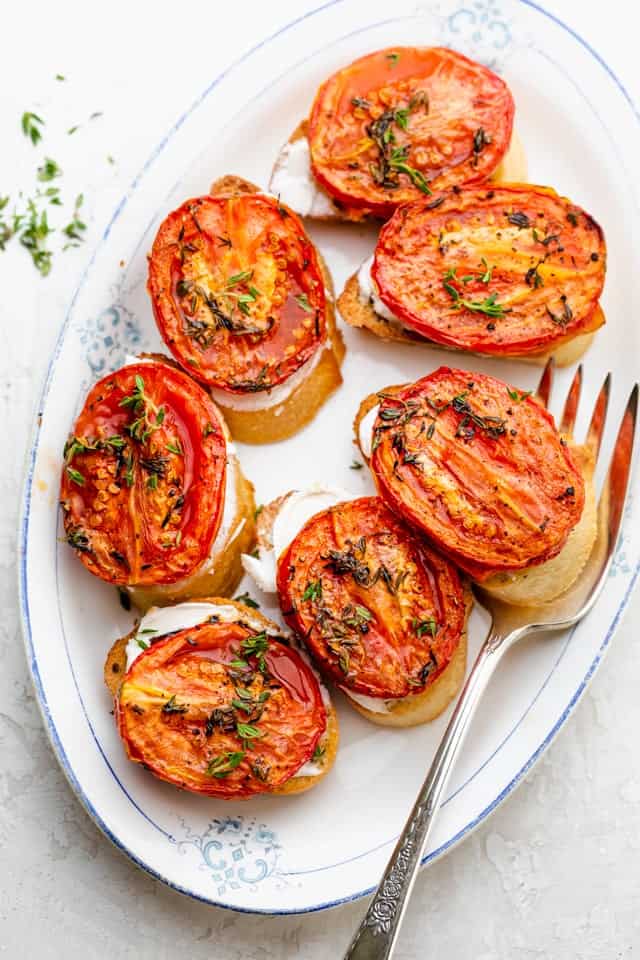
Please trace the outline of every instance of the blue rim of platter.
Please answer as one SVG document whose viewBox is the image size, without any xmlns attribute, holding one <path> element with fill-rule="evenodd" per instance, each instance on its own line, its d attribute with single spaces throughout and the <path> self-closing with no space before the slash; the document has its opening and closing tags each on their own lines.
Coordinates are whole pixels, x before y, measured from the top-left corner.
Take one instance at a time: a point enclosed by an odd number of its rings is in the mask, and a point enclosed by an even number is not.
<svg viewBox="0 0 640 960">
<path fill-rule="evenodd" d="M 180 127 L 221 81 L 256 52 L 303 21 L 349 0 L 330 0 L 293 20 L 248 50 L 212 81 L 203 92 L 179 118 L 158 144 L 118 204 L 98 244 L 92 253 L 74 293 L 58 336 L 45 378 L 31 439 L 18 532 L 19 552 L 18 574 L 21 621 L 28 663 L 46 730 L 59 763 L 74 792 L 87 812 L 108 839 L 143 871 L 178 892 L 200 902 L 241 913 L 276 915 L 289 915 L 311 913 L 339 906 L 369 895 L 376 887 L 371 886 L 348 896 L 307 907 L 279 910 L 231 905 L 200 894 L 170 880 L 144 862 L 111 831 L 83 790 L 65 752 L 47 702 L 33 646 L 27 587 L 27 545 L 34 469 L 39 445 L 39 419 L 49 392 L 54 369 L 61 350 L 74 306 L 100 250 L 126 206 L 128 199 Z M 490 804 L 446 842 L 423 858 L 422 866 L 443 855 L 490 815 L 519 784 L 549 745 L 574 709 L 602 660 L 629 600 L 640 571 L 640 561 L 634 569 L 622 600 L 607 630 L 601 645 L 588 670 L 559 718 L 544 739 L 511 781 Z M 620 91 L 640 124 L 640 112 L 623 84 L 602 56 L 568 24 L 532 0 L 517 0 L 520 4 L 533 9 L 558 26 L 578 42 L 601 67 Z M 512 730 L 501 743 L 511 736 Z"/>
</svg>

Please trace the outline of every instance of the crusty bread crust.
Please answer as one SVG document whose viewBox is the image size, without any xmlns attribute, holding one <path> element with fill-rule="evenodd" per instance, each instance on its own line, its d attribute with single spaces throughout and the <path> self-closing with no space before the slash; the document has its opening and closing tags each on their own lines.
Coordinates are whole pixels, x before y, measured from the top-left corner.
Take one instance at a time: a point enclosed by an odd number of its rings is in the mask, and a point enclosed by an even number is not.
<svg viewBox="0 0 640 960">
<path fill-rule="evenodd" d="M 389 341 L 404 343 L 421 343 L 431 346 L 435 346 L 431 341 L 383 317 L 376 312 L 371 302 L 362 298 L 360 294 L 360 287 L 357 273 L 354 273 L 347 281 L 343 290 L 336 302 L 340 315 L 344 321 L 353 327 L 368 330 L 380 338 Z"/>
<path fill-rule="evenodd" d="M 571 436 L 566 436 L 567 443 L 582 473 L 585 484 L 585 504 L 580 520 L 572 530 L 559 554 L 543 563 L 517 571 L 496 573 L 481 583 L 484 590 L 508 603 L 526 606 L 548 602 L 567 590 L 575 581 L 580 574 L 590 555 L 597 536 L 597 508 L 594 483 L 595 462 L 592 450 L 586 446 L 574 444 Z M 365 397 L 361 402 L 353 422 L 354 441 L 367 465 L 370 461 L 362 449 L 360 442 L 360 424 L 368 412 L 380 403 L 380 394 L 392 395 L 402 390 L 404 385 L 393 385 Z"/>
<path fill-rule="evenodd" d="M 259 410 L 246 411 L 219 404 L 234 439 L 245 443 L 260 444 L 277 442 L 295 434 L 314 418 L 320 408 L 330 396 L 342 383 L 341 368 L 345 352 L 344 341 L 336 325 L 333 282 L 325 261 L 317 250 L 323 275 L 325 286 L 331 295 L 326 298 L 326 318 L 328 337 L 318 362 L 309 375 L 282 403 Z M 211 195 L 235 195 L 260 192 L 258 187 L 239 177 L 228 175 L 215 181 L 210 188 Z"/>
<path fill-rule="evenodd" d="M 323 769 L 320 773 L 307 776 L 292 778 L 284 784 L 270 792 L 277 794 L 295 794 L 304 792 L 317 784 L 329 772 L 336 758 L 339 741 L 339 731 L 337 715 L 333 704 L 327 705 L 327 726 L 324 741 L 324 751 L 320 759 L 314 762 Z M 129 640 L 136 634 L 137 626 L 130 633 L 116 640 L 109 651 L 104 666 L 104 681 L 113 698 L 117 698 L 122 681 L 126 673 L 126 647 Z M 287 632 L 257 610 L 247 608 L 241 603 L 227 598 L 214 596 L 198 598 L 198 602 L 213 604 L 218 603 L 235 607 L 239 615 L 256 630 L 275 630 L 283 634 Z"/>
<path fill-rule="evenodd" d="M 126 647 L 128 642 L 136 633 L 135 626 L 130 633 L 116 640 L 113 644 L 108 653 L 104 666 L 104 681 L 112 696 L 115 699 L 117 695 L 123 678 L 126 672 Z"/>
<path fill-rule="evenodd" d="M 268 551 L 273 548 L 272 535 L 273 526 L 276 518 L 282 506 L 288 498 L 292 495 L 293 491 L 289 492 L 278 497 L 261 507 L 256 525 L 256 545 L 259 551 Z"/>
<path fill-rule="evenodd" d="M 458 644 L 449 663 L 437 679 L 421 693 L 394 700 L 385 701 L 389 709 L 388 713 L 375 712 L 368 709 L 349 697 L 348 691 L 343 690 L 350 705 L 372 723 L 382 726 L 404 728 L 419 725 L 430 722 L 440 715 L 458 694 L 462 686 L 466 672 L 468 639 L 467 626 L 468 617 L 473 604 L 473 597 L 469 587 L 465 584 L 465 598 L 466 612 L 465 625 Z"/>
<path fill-rule="evenodd" d="M 363 299 L 360 295 L 360 286 L 356 272 L 347 281 L 343 291 L 337 299 L 337 306 L 342 319 L 350 326 L 367 330 L 384 340 L 406 343 L 419 343 L 432 347 L 458 353 L 462 352 L 480 356 L 501 356 L 498 347 L 495 354 L 477 354 L 472 351 L 463 351 L 455 347 L 439 344 L 382 317 L 375 311 L 371 302 Z M 590 346 L 595 331 L 606 322 L 599 303 L 590 319 L 587 332 L 579 335 L 558 340 L 553 348 L 544 352 L 518 355 L 508 354 L 504 358 L 543 366 L 552 355 L 557 366 L 563 367 L 574 364 Z"/>
<path fill-rule="evenodd" d="M 191 576 L 174 584 L 158 584 L 147 587 L 129 587 L 128 592 L 135 606 L 143 612 L 153 606 L 164 606 L 208 596 L 222 596 L 233 593 L 243 576 L 241 555 L 252 550 L 255 537 L 255 505 L 253 484 L 245 477 L 235 454 L 229 454 L 229 461 L 234 463 L 236 478 L 236 513 L 225 543 Z"/>
<path fill-rule="evenodd" d="M 489 179 L 493 182 L 524 182 L 527 178 L 527 161 L 523 145 L 516 131 L 513 131 L 510 144 L 500 164 Z M 317 189 L 326 195 L 335 211 L 329 214 L 311 215 L 306 218 L 322 222 L 361 222 L 370 219 L 381 219 L 373 217 L 364 209 L 351 208 L 339 203 L 326 192 L 321 185 L 317 183 Z M 290 144 L 307 137 L 308 120 L 304 119 L 297 126 L 279 152 L 272 170 L 270 180 L 271 184 L 276 173 L 286 162 L 285 152 Z"/>
<path fill-rule="evenodd" d="M 254 184 L 236 175 L 229 174 L 223 176 L 212 182 L 209 191 L 210 196 L 229 196 L 260 193 L 260 188 Z"/>
</svg>

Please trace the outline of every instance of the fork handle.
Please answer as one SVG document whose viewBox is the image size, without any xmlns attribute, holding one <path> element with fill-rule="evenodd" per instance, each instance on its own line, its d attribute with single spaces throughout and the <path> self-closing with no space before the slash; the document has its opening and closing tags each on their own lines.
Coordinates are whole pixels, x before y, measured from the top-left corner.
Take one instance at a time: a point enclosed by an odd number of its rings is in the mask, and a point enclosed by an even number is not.
<svg viewBox="0 0 640 960">
<path fill-rule="evenodd" d="M 344 960 L 387 960 L 392 954 L 443 791 L 474 712 L 500 658 L 507 647 L 509 637 L 498 635 L 492 628 L 478 655 L 465 684 L 409 817 L 367 911 L 344 956 Z"/>
</svg>

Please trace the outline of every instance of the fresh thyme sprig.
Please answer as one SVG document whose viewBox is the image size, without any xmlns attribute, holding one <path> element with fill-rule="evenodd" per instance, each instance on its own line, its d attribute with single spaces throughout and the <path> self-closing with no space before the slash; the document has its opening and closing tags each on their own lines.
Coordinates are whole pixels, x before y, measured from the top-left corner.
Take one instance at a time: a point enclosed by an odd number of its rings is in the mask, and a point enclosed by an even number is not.
<svg viewBox="0 0 640 960">
<path fill-rule="evenodd" d="M 378 162 L 370 164 L 369 169 L 374 180 L 378 185 L 388 188 L 398 188 L 398 173 L 404 173 L 419 190 L 430 196 L 432 192 L 424 175 L 408 162 L 410 145 L 395 146 L 396 139 L 392 126 L 394 122 L 403 132 L 408 129 L 410 111 L 423 104 L 428 111 L 428 96 L 424 94 L 416 99 L 412 98 L 407 108 L 399 108 L 387 110 L 367 127 L 367 133 L 379 152 Z"/>
<path fill-rule="evenodd" d="M 407 158 L 409 150 L 408 146 L 395 148 L 392 152 L 388 160 L 388 164 L 391 170 L 395 170 L 406 174 L 414 185 L 422 192 L 427 195 L 431 195 L 432 192 L 426 179 L 421 172 L 407 163 Z"/>
<path fill-rule="evenodd" d="M 26 214 L 14 214 L 13 223 L 13 233 L 18 234 L 20 244 L 29 251 L 34 265 L 42 276 L 47 276 L 51 269 L 53 252 L 48 248 L 47 241 L 48 237 L 55 231 L 49 225 L 46 209 L 39 212 L 33 199 L 28 199 Z"/>
<path fill-rule="evenodd" d="M 72 219 L 66 226 L 62 228 L 62 233 L 68 238 L 68 242 L 63 246 L 63 250 L 73 247 L 79 246 L 84 239 L 84 234 L 86 230 L 86 224 L 79 218 L 79 212 L 84 200 L 83 194 L 79 194 L 76 199 Z"/>
<path fill-rule="evenodd" d="M 131 437 L 135 440 L 144 443 L 152 433 L 162 425 L 165 415 L 164 407 L 159 407 L 146 395 L 144 380 L 140 375 L 135 375 L 135 386 L 131 394 L 122 398 L 119 403 L 120 407 L 130 408 L 137 416 L 135 420 L 126 427 Z"/>
<path fill-rule="evenodd" d="M 445 290 L 450 296 L 454 308 L 465 308 L 473 312 L 481 313 L 490 317 L 501 318 L 511 310 L 497 302 L 497 293 L 492 293 L 483 300 L 472 300 L 462 297 L 461 292 L 449 281 L 452 279 L 458 279 L 455 275 L 455 271 L 448 270 L 443 276 L 442 284 Z M 490 270 L 488 273 L 490 280 Z M 483 275 L 487 277 L 487 272 Z"/>
</svg>

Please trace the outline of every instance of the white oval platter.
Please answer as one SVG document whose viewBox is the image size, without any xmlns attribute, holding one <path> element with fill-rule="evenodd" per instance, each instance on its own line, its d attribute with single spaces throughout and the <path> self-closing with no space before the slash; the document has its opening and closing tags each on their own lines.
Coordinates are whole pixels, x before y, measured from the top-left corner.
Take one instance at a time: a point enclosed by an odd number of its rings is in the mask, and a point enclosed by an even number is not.
<svg viewBox="0 0 640 960">
<path fill-rule="evenodd" d="M 487 63 L 506 77 L 516 97 L 518 129 L 529 158 L 530 180 L 552 185 L 590 210 L 606 229 L 609 267 L 603 303 L 609 321 L 585 359 L 585 394 L 593 396 L 608 368 L 615 372 L 611 419 L 620 416 L 623 400 L 637 372 L 640 341 L 637 324 L 640 282 L 630 243 L 639 214 L 635 175 L 640 157 L 640 116 L 610 68 L 574 31 L 529 0 L 452 0 L 442 3 L 333 0 L 264 41 L 214 81 L 165 136 L 117 208 L 72 299 L 48 373 L 30 457 L 20 532 L 20 592 L 27 654 L 44 719 L 53 747 L 75 793 L 106 835 L 137 864 L 177 890 L 206 902 L 243 911 L 281 914 L 320 910 L 364 895 L 376 885 L 446 721 L 446 715 L 427 727 L 398 731 L 374 727 L 339 701 L 342 741 L 335 769 L 316 789 L 302 796 L 225 803 L 185 794 L 159 782 L 126 760 L 114 728 L 109 697 L 102 683 L 102 660 L 114 638 L 129 630 L 133 617 L 121 609 L 115 591 L 87 573 L 60 539 L 57 488 L 63 442 L 87 386 L 141 348 L 160 347 L 145 289 L 147 252 L 161 217 L 187 197 L 205 193 L 213 177 L 232 171 L 265 186 L 276 151 L 309 108 L 316 86 L 335 68 L 368 51 L 393 44 L 445 44 Z M 640 554 L 637 489 L 628 504 L 623 535 L 604 595 L 591 615 L 572 633 L 531 640 L 509 653 L 482 704 L 448 791 L 425 861 L 442 855 L 481 822 L 516 786 L 565 722 L 606 651 L 637 576 Z M 367 470 L 352 471 L 351 422 L 360 397 L 374 389 L 421 376 L 451 356 L 437 351 L 386 344 L 348 328 L 344 384 L 306 430 L 283 444 L 240 448 L 241 460 L 261 503 L 291 488 L 322 480 L 360 495 L 373 490 Z M 372 248 L 374 233 L 370 227 L 311 227 L 330 266 L 337 289 Z M 528 390 L 535 385 L 537 370 L 523 364 L 457 357 L 455 363 L 500 376 Z M 475 612 L 471 632 L 470 662 L 482 640 L 485 620 Z M 563 371 L 558 379 L 560 396 L 572 372 Z"/>
</svg>

